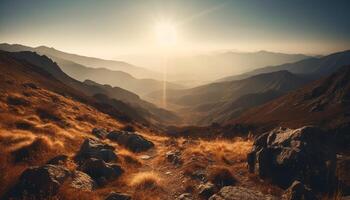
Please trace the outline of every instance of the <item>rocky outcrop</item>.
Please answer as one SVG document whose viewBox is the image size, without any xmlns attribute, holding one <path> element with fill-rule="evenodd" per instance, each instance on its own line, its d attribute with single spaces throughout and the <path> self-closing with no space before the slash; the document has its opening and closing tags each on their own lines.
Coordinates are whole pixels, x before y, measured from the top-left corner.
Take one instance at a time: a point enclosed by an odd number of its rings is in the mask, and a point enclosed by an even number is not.
<svg viewBox="0 0 350 200">
<path fill-rule="evenodd" d="M 173 164 L 178 166 L 179 164 L 180 166 L 183 162 L 181 158 L 181 152 L 177 150 L 175 151 L 170 151 L 166 152 L 166 154 L 165 155 L 167 160 Z"/>
<path fill-rule="evenodd" d="M 114 151 L 115 151 L 115 148 L 96 139 L 90 138 L 86 139 L 85 139 L 80 149 L 75 158 L 76 160 L 80 162 L 86 159 L 93 158 L 101 159 L 102 160 L 106 162 L 116 161 L 117 160 L 117 156 Z"/>
<path fill-rule="evenodd" d="M 308 185 L 314 190 L 321 191 L 328 191 L 334 186 L 335 178 L 335 170 L 336 162 L 335 151 L 330 136 L 317 127 L 306 127 L 295 129 L 289 129 L 279 128 L 262 135 L 255 140 L 252 151 L 248 155 L 247 160 L 250 172 L 255 172 L 262 178 L 266 178 L 283 187 L 289 187 L 295 180 L 299 180 Z"/>
<path fill-rule="evenodd" d="M 103 185 L 104 185 L 106 181 L 111 180 L 113 180 L 120 176 L 123 172 L 123 170 L 119 165 L 115 164 L 107 163 L 100 159 L 92 158 L 88 158 L 90 159 L 85 160 L 83 164 L 77 168 L 79 169 L 79 170 L 84 172 L 91 176 L 94 180 L 96 180 L 98 184 Z"/>
<path fill-rule="evenodd" d="M 35 197 L 45 197 L 57 194 L 61 185 L 69 178 L 70 174 L 69 170 L 61 166 L 51 165 L 46 165 L 38 167 L 31 167 L 25 170 L 20 177 L 19 183 L 15 190 L 19 191 L 22 197 L 23 194 L 29 194 Z"/>
<path fill-rule="evenodd" d="M 318 199 L 312 191 L 312 190 L 304 185 L 300 182 L 298 181 L 294 181 L 293 183 L 286 191 L 283 195 L 282 198 L 284 200 L 318 200 Z"/>
<path fill-rule="evenodd" d="M 111 131 L 107 136 L 107 138 L 118 143 L 119 144 L 134 152 L 140 152 L 145 151 L 155 146 L 154 145 L 151 141 L 150 141 L 146 139 L 142 136 L 138 134 L 133 132 L 121 131 Z"/>
<path fill-rule="evenodd" d="M 210 197 L 209 200 L 278 200 L 278 199 L 270 195 L 265 195 L 260 192 L 246 188 L 242 187 L 231 186 L 227 186 L 225 187 L 224 187 L 216 194 Z"/>
</svg>

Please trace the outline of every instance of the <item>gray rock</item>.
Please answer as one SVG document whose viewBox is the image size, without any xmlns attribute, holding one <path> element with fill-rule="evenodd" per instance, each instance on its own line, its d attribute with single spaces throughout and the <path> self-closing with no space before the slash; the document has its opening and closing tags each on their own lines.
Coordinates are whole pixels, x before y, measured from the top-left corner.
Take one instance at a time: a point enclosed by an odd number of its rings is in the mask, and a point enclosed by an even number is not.
<svg viewBox="0 0 350 200">
<path fill-rule="evenodd" d="M 127 194 L 121 193 L 119 193 L 112 191 L 106 198 L 105 200 L 131 200 L 131 196 Z"/>
<path fill-rule="evenodd" d="M 166 152 L 166 156 L 165 154 L 167 160 L 170 162 L 175 165 L 181 165 L 183 162 L 181 158 L 181 154 L 180 151 L 170 151 Z"/>
<path fill-rule="evenodd" d="M 192 197 L 190 193 L 184 193 L 182 194 L 175 199 L 177 200 L 192 200 Z"/>
<path fill-rule="evenodd" d="M 146 139 L 142 136 L 133 132 L 121 131 L 111 131 L 107 136 L 108 139 L 112 140 L 134 152 L 140 152 L 145 151 L 155 146 L 154 145 L 151 141 L 150 141 Z"/>
<path fill-rule="evenodd" d="M 75 171 L 72 175 L 72 180 L 70 184 L 71 187 L 78 189 L 87 191 L 91 191 L 95 189 L 96 185 L 95 181 L 87 174 L 83 172 L 79 171 Z"/>
<path fill-rule="evenodd" d="M 101 184 L 102 180 L 111 180 L 115 179 L 121 175 L 124 171 L 123 170 L 119 165 L 115 164 L 105 163 L 103 160 L 94 158 L 90 158 L 90 159 L 85 160 L 83 164 L 77 168 L 79 169 L 79 170 L 84 172 L 89 175 L 100 184 Z"/>
<path fill-rule="evenodd" d="M 265 195 L 260 192 L 246 188 L 242 187 L 231 186 L 227 186 L 225 187 L 224 187 L 216 194 L 210 197 L 209 200 L 277 200 L 277 198 L 270 195 Z"/>
<path fill-rule="evenodd" d="M 208 182 L 204 184 L 200 184 L 198 187 L 199 195 L 205 198 L 209 198 L 211 196 L 215 193 L 216 189 L 215 185 L 210 182 Z"/>
<path fill-rule="evenodd" d="M 47 164 L 57 165 L 61 165 L 65 164 L 68 159 L 68 156 L 66 155 L 60 155 L 56 156 L 48 161 Z"/>
<path fill-rule="evenodd" d="M 293 183 L 286 191 L 283 195 L 282 198 L 284 200 L 317 200 L 317 198 L 310 188 L 307 187 L 300 182 L 298 181 L 294 181 Z"/>
<path fill-rule="evenodd" d="M 105 139 L 108 134 L 108 133 L 105 129 L 99 128 L 95 128 L 92 130 L 92 134 L 97 137 L 101 139 Z"/>
<path fill-rule="evenodd" d="M 101 159 L 106 162 L 110 162 L 115 161 L 118 159 L 116 154 L 114 152 L 115 148 L 107 144 L 105 144 L 100 141 L 96 139 L 90 138 L 86 139 L 85 139 L 79 151 L 75 157 L 77 161 L 82 161 L 89 158 L 96 158 Z"/>
<path fill-rule="evenodd" d="M 321 191 L 328 191 L 334 186 L 335 180 L 335 170 L 336 162 L 335 149 L 332 145 L 332 138 L 327 134 L 318 128 L 306 126 L 298 129 L 287 129 L 279 128 L 262 135 L 255 140 L 253 148 L 247 157 L 250 172 L 255 172 L 262 178 L 270 179 L 275 183 L 283 187 L 289 187 L 295 180 L 299 180 L 308 185 L 314 190 Z"/>
<path fill-rule="evenodd" d="M 20 178 L 19 183 L 16 190 L 20 193 L 27 193 L 34 196 L 42 196 L 46 197 L 54 195 L 58 192 L 61 185 L 69 178 L 70 174 L 69 170 L 61 166 L 53 165 L 46 165 L 38 167 L 39 166 L 27 168 L 21 175 Z"/>
</svg>

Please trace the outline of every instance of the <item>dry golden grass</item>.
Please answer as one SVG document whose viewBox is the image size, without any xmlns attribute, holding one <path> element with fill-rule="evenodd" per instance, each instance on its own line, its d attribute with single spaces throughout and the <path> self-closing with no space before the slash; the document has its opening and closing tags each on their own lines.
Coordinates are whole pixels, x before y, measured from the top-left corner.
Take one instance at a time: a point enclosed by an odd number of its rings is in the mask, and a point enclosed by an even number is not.
<svg viewBox="0 0 350 200">
<path fill-rule="evenodd" d="M 145 172 L 140 172 L 133 175 L 129 183 L 129 185 L 133 187 L 137 190 L 151 190 L 162 187 L 162 179 L 158 173 L 152 171 L 149 171 Z"/>
</svg>

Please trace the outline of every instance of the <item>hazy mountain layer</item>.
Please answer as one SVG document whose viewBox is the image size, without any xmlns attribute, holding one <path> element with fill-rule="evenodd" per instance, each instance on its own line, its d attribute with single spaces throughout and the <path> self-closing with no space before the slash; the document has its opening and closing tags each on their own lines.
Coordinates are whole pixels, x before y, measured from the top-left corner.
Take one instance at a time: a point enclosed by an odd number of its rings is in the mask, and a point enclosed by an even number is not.
<svg viewBox="0 0 350 200">
<path fill-rule="evenodd" d="M 315 79 L 325 76 L 327 76 L 337 70 L 341 67 L 350 64 L 350 50 L 346 51 L 340 52 L 335 53 L 325 56 L 317 58 L 310 58 L 306 59 L 293 63 L 284 64 L 275 66 L 271 66 L 258 69 L 239 75 L 235 75 L 224 78 L 218 81 L 227 81 L 238 80 L 262 73 L 266 73 L 275 71 L 286 70 L 296 74 L 306 74 L 314 76 Z"/>
</svg>

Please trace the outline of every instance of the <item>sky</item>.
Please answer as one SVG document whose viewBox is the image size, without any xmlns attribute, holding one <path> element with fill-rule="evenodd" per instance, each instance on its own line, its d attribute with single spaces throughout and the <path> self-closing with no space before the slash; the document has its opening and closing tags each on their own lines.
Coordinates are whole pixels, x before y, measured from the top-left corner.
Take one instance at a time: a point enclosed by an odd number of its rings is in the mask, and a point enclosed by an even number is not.
<svg viewBox="0 0 350 200">
<path fill-rule="evenodd" d="M 173 27 L 176 32 L 176 41 L 171 47 L 175 52 L 219 51 L 223 50 L 250 51 L 266 50 L 278 52 L 314 54 L 326 54 L 350 48 L 350 1 L 345 0 L 194 0 L 73 0 L 0 0 L 0 42 L 15 43 L 31 46 L 38 46 L 43 45 L 69 52 L 105 58 L 113 58 L 123 55 L 143 55 L 163 52 L 155 32 L 157 24 L 164 23 Z"/>
</svg>

